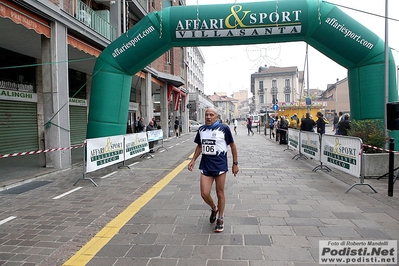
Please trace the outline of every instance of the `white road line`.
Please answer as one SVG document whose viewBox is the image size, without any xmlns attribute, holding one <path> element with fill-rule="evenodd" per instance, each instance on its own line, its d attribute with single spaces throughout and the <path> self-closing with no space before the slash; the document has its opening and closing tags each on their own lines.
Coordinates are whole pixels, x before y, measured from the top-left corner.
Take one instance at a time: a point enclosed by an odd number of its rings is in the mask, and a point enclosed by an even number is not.
<svg viewBox="0 0 399 266">
<path fill-rule="evenodd" d="M 11 216 L 5 219 L 0 221 L 0 225 L 5 224 L 5 223 L 10 221 L 16 218 L 16 216 Z"/>
<path fill-rule="evenodd" d="M 181 144 L 182 143 L 177 143 L 176 146 Z"/>
<path fill-rule="evenodd" d="M 174 147 L 174 145 L 173 145 L 169 147 L 167 148 L 170 149 Z"/>
<path fill-rule="evenodd" d="M 131 164 L 128 166 L 131 167 L 139 163 L 140 162 L 136 162 Z"/>
<path fill-rule="evenodd" d="M 118 172 L 119 171 L 115 171 L 113 172 L 101 177 L 101 179 L 103 179 L 113 175 L 114 174 Z"/>
<path fill-rule="evenodd" d="M 82 188 L 83 187 L 78 187 L 74 189 L 60 195 L 53 198 L 54 199 L 59 199 L 78 190 Z"/>
<path fill-rule="evenodd" d="M 166 150 L 163 150 L 159 151 L 159 153 L 161 153 L 165 151 Z"/>
</svg>

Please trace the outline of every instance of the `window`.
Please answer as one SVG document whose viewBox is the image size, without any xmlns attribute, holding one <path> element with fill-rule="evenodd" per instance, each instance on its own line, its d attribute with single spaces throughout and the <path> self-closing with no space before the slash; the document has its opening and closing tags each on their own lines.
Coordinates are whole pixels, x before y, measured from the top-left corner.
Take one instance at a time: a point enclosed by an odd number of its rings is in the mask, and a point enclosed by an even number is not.
<svg viewBox="0 0 399 266">
<path fill-rule="evenodd" d="M 290 102 L 290 94 L 285 94 L 285 102 Z"/>
<path fill-rule="evenodd" d="M 277 88 L 277 80 L 273 79 L 275 80 L 272 80 L 272 88 Z"/>
<path fill-rule="evenodd" d="M 166 64 L 171 64 L 171 50 L 168 50 L 165 54 L 165 60 Z"/>
<path fill-rule="evenodd" d="M 262 90 L 262 92 L 264 87 L 263 80 L 262 80 L 260 81 L 259 82 L 259 90 Z"/>
<path fill-rule="evenodd" d="M 290 79 L 285 79 L 285 87 L 290 87 Z"/>
<path fill-rule="evenodd" d="M 74 98 L 82 99 L 86 99 L 86 74 L 82 72 L 72 69 L 68 69 L 69 73 L 68 75 L 69 83 L 69 97 Z"/>
<path fill-rule="evenodd" d="M 259 101 L 262 105 L 264 102 L 264 94 L 260 94 L 259 97 Z"/>
<path fill-rule="evenodd" d="M 184 48 L 182 47 L 180 47 L 180 60 L 179 64 L 180 62 L 180 67 L 183 68 L 184 68 Z"/>
</svg>

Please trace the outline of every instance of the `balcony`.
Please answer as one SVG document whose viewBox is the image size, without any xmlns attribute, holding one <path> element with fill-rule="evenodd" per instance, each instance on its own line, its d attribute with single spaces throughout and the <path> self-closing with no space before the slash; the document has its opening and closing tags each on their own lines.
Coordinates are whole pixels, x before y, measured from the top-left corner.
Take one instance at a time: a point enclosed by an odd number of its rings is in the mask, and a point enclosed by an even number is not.
<svg viewBox="0 0 399 266">
<path fill-rule="evenodd" d="M 75 15 L 75 18 L 80 21 L 84 24 L 100 34 L 111 41 L 113 41 L 117 38 L 116 32 L 116 28 L 110 24 L 110 14 L 108 10 L 101 10 L 95 11 L 93 10 L 83 2 L 78 0 L 77 3 L 77 11 Z"/>
<path fill-rule="evenodd" d="M 272 87 L 271 90 L 270 89 L 272 95 L 277 95 L 278 91 L 278 88 L 276 87 Z"/>
<path fill-rule="evenodd" d="M 8 80 L 0 80 L 0 89 L 4 89 L 17 91 L 33 93 L 36 93 L 36 88 L 35 84 L 31 83 L 14 81 Z"/>
<path fill-rule="evenodd" d="M 291 87 L 288 86 L 284 88 L 284 93 L 291 93 Z"/>
</svg>

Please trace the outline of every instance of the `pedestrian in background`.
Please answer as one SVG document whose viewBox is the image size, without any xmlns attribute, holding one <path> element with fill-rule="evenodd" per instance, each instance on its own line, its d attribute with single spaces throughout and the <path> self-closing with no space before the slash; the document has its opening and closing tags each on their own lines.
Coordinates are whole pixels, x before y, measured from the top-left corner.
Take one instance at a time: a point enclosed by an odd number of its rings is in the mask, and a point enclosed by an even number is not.
<svg viewBox="0 0 399 266">
<path fill-rule="evenodd" d="M 233 122 L 234 124 L 234 130 L 236 136 L 237 134 L 237 129 L 238 123 L 237 119 L 234 118 Z"/>
<path fill-rule="evenodd" d="M 179 136 L 179 124 L 180 124 L 177 116 L 175 119 L 174 126 L 174 128 L 176 136 L 177 139 Z"/>
<path fill-rule="evenodd" d="M 273 116 L 269 116 L 269 122 L 270 134 L 270 138 L 275 137 L 274 128 L 274 126 L 275 120 Z"/>
<path fill-rule="evenodd" d="M 225 198 L 224 191 L 226 176 L 228 170 L 227 151 L 229 145 L 231 150 L 233 162 L 232 169 L 232 173 L 236 176 L 239 170 L 238 165 L 238 160 L 237 149 L 232 135 L 229 126 L 219 122 L 217 110 L 209 107 L 205 113 L 205 125 L 201 126 L 197 133 L 194 141 L 197 145 L 193 157 L 188 165 L 188 170 L 191 171 L 194 169 L 195 161 L 201 153 L 202 155 L 199 168 L 201 172 L 200 179 L 200 189 L 202 198 L 211 207 L 210 223 L 213 224 L 216 220 L 216 225 L 214 231 L 218 233 L 224 231 L 224 220 Z M 211 195 L 212 186 L 215 181 L 216 191 L 218 202 L 216 206 Z M 218 214 L 218 220 L 215 219 Z"/>
<path fill-rule="evenodd" d="M 252 130 L 252 120 L 249 116 L 249 118 L 247 118 L 247 128 L 248 134 L 249 136 L 252 132 L 252 135 L 254 135 L 254 132 Z"/>
</svg>

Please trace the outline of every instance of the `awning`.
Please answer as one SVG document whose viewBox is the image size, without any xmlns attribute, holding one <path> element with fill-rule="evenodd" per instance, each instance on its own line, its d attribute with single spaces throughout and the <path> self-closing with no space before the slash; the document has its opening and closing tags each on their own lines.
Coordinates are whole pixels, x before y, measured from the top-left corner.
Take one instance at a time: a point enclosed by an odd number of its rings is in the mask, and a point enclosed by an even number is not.
<svg viewBox="0 0 399 266">
<path fill-rule="evenodd" d="M 94 56 L 97 57 L 101 54 L 102 51 L 90 45 L 75 37 L 68 34 L 67 39 L 68 44 L 75 48 L 76 48 L 79 50 Z"/>
<path fill-rule="evenodd" d="M 169 101 L 173 100 L 171 99 L 172 91 L 174 91 L 174 99 L 173 97 L 174 102 L 174 106 L 176 111 L 179 109 L 180 103 L 182 99 L 183 98 L 184 98 L 183 105 L 183 112 L 185 108 L 186 98 L 186 93 L 183 92 L 178 88 L 170 84 L 169 83 L 168 90 L 168 101 Z"/>
<path fill-rule="evenodd" d="M 177 87 L 181 86 L 185 84 L 183 79 L 181 77 L 173 75 L 168 73 L 162 72 L 158 72 L 157 75 L 158 78 L 173 85 L 173 86 Z"/>
<path fill-rule="evenodd" d="M 2 0 L 0 3 L 0 17 L 6 18 L 10 19 L 17 24 L 21 24 L 28 29 L 32 29 L 38 33 L 50 38 L 51 29 L 50 26 L 49 21 L 30 11 L 23 8 L 8 0 Z"/>
</svg>

